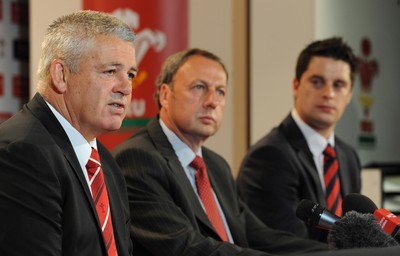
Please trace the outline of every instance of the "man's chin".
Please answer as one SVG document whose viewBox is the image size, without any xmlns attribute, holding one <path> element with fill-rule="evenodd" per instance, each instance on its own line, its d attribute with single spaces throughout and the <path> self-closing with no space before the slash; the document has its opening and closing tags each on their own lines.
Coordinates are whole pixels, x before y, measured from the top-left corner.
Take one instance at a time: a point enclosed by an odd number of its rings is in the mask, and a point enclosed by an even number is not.
<svg viewBox="0 0 400 256">
<path fill-rule="evenodd" d="M 111 124 L 108 124 L 105 128 L 105 130 L 107 133 L 116 131 L 120 129 L 122 125 L 122 121 L 118 122 L 115 122 Z"/>
<path fill-rule="evenodd" d="M 210 137 L 216 134 L 217 130 L 218 129 L 207 129 L 209 130 L 204 130 L 202 131 L 202 135 L 206 138 Z"/>
</svg>

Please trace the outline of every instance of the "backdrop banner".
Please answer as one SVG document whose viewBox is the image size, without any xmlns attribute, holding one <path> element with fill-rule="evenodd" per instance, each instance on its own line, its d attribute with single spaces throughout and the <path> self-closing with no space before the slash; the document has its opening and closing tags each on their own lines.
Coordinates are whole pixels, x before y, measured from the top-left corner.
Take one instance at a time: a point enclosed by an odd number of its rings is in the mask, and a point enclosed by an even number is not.
<svg viewBox="0 0 400 256">
<path fill-rule="evenodd" d="M 0 0 L 0 88 L 0 123 L 4 121 L 20 110 L 23 104 L 28 101 L 29 87 L 29 43 L 28 39 L 29 33 L 28 18 L 28 0 Z"/>
<path fill-rule="evenodd" d="M 126 118 L 123 123 L 122 127 L 119 131 L 103 135 L 99 137 L 100 141 L 110 150 L 127 138 L 131 136 L 136 130 L 146 125 L 148 121 L 158 113 L 158 108 L 154 96 L 156 89 L 155 81 L 160 71 L 163 61 L 170 55 L 187 47 L 188 35 L 188 5 L 187 0 L 132 0 L 128 1 L 124 0 L 83 0 L 83 10 L 89 9 L 111 13 L 127 23 L 136 34 L 135 48 L 136 50 L 136 58 L 139 69 L 138 75 L 135 79 L 133 86 L 132 102 Z"/>
</svg>

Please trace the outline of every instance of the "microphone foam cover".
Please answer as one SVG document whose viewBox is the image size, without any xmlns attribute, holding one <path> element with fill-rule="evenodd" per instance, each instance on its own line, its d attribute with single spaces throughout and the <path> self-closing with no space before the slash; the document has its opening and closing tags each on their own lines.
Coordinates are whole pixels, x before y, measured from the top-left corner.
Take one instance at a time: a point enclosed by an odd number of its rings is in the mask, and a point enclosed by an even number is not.
<svg viewBox="0 0 400 256">
<path fill-rule="evenodd" d="M 342 203 L 343 214 L 344 214 L 349 211 L 355 211 L 361 213 L 374 213 L 375 210 L 377 210 L 377 206 L 375 204 L 371 199 L 364 195 L 355 193 L 352 193 L 345 196 Z"/>
<path fill-rule="evenodd" d="M 349 211 L 340 219 L 335 222 L 328 234 L 328 247 L 331 249 L 342 249 L 361 248 L 384 247 L 399 246 L 396 240 L 389 235 L 385 233 L 373 215 L 369 213 L 364 214 L 353 211 Z"/>
</svg>

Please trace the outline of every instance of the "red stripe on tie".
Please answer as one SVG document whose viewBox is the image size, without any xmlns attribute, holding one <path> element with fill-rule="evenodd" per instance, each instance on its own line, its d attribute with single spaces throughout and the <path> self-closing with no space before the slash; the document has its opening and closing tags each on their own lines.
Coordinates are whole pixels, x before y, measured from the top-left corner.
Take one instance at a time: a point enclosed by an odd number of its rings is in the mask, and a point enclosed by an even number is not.
<svg viewBox="0 0 400 256">
<path fill-rule="evenodd" d="M 338 170 L 339 168 L 338 161 L 336 157 L 336 153 L 333 147 L 328 144 L 326 148 L 323 153 L 324 155 L 324 179 L 326 190 L 326 199 L 327 205 L 327 209 L 338 216 L 342 216 L 342 209 L 341 205 L 342 203 L 342 199 L 340 191 L 340 182 Z"/>
<path fill-rule="evenodd" d="M 96 207 L 96 209 L 103 235 L 104 240 L 109 256 L 116 256 L 117 252 L 114 235 L 111 216 L 111 212 L 109 204 L 108 194 L 104 180 L 104 176 L 103 171 L 101 167 L 100 160 L 98 153 L 96 149 L 92 148 L 92 152 L 90 157 L 86 166 L 88 174 L 90 187 L 91 187 L 93 200 Z"/>
</svg>

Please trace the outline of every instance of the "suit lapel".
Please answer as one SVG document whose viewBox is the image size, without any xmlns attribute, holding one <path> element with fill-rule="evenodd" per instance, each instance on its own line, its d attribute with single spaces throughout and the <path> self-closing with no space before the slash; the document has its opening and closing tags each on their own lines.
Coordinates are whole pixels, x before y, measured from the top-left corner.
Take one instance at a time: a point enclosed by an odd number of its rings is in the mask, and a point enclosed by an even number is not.
<svg viewBox="0 0 400 256">
<path fill-rule="evenodd" d="M 312 154 L 309 149 L 306 141 L 301 131 L 293 119 L 290 114 L 289 114 L 282 123 L 279 128 L 294 149 L 300 162 L 303 167 L 305 171 L 311 179 L 314 185 L 313 188 L 321 205 L 326 206 L 325 200 L 325 196 L 322 189 L 322 185 L 314 162 Z"/>
<path fill-rule="evenodd" d="M 229 185 L 230 177 L 222 177 L 218 175 L 222 173 L 219 169 L 223 167 L 214 162 L 211 158 L 207 157 L 207 155 L 203 150 L 203 156 L 206 163 L 207 169 L 208 174 L 212 188 L 216 195 L 219 203 L 221 207 L 227 223 L 229 229 L 235 244 L 246 245 L 248 244 L 246 237 L 246 234 L 243 233 L 241 228 L 237 227 L 238 221 L 235 214 L 237 208 L 231 204 L 235 202 L 229 196 L 235 197 L 235 195 L 232 195 L 230 191 L 231 186 Z M 221 184 L 217 181 L 221 181 L 222 178 L 223 184 L 227 184 L 225 186 L 221 186 Z M 215 230 L 213 229 L 217 237 L 219 237 Z"/>
<path fill-rule="evenodd" d="M 304 151 L 298 151 L 298 158 L 301 162 L 305 169 L 312 178 L 314 185 L 315 194 L 317 195 L 318 201 L 322 206 L 326 207 L 325 195 L 324 194 L 322 188 L 321 190 L 322 186 L 320 179 L 318 175 L 318 171 L 316 169 L 314 162 L 310 162 L 309 158 L 305 153 Z"/>
<path fill-rule="evenodd" d="M 49 108 L 44 100 L 41 95 L 37 93 L 32 100 L 28 103 L 27 108 L 31 111 L 33 115 L 37 117 L 46 128 L 51 135 L 58 146 L 63 153 L 65 158 L 69 164 L 79 183 L 82 190 L 83 190 L 88 203 L 91 207 L 93 216 L 97 221 L 99 223 L 96 210 L 92 198 L 87 182 L 73 148 L 68 137 L 63 128 Z M 101 232 L 101 228 L 99 225 L 99 229 Z"/>
<path fill-rule="evenodd" d="M 171 170 L 177 178 L 181 187 L 185 192 L 185 193 L 188 198 L 189 202 L 191 202 L 193 209 L 197 219 L 202 223 L 215 232 L 214 228 L 208 218 L 201 204 L 197 195 L 194 191 L 192 186 L 189 181 L 179 161 L 180 160 L 176 161 L 175 159 L 168 159 L 167 157 L 168 164 Z"/>
<path fill-rule="evenodd" d="M 204 210 L 201 204 L 197 195 L 194 191 L 192 186 L 185 173 L 178 158 L 175 153 L 171 145 L 159 124 L 158 118 L 153 118 L 149 123 L 147 127 L 150 138 L 152 139 L 157 150 L 163 155 L 166 160 L 170 170 L 176 177 L 181 187 L 185 192 L 185 194 L 188 198 L 188 202 L 191 202 L 193 209 L 197 219 L 202 223 L 215 232 L 215 231 Z"/>
<path fill-rule="evenodd" d="M 337 138 L 335 138 L 336 144 L 335 146 L 339 165 L 339 174 L 341 186 L 341 190 L 342 196 L 347 195 L 350 191 L 349 192 L 351 178 L 349 175 L 351 172 L 351 170 L 348 170 L 347 165 L 342 164 L 340 163 L 344 163 L 349 162 L 346 160 L 346 156 L 343 149 L 342 148 L 340 143 Z"/>
<path fill-rule="evenodd" d="M 79 181 L 80 187 L 84 190 L 85 196 L 91 206 L 92 210 L 96 217 L 97 219 L 97 214 L 89 188 L 85 177 L 82 171 L 81 167 L 73 149 L 69 143 L 68 146 L 70 147 L 69 149 L 65 148 L 64 150 L 64 154 L 71 167 L 71 168 Z"/>
<path fill-rule="evenodd" d="M 231 174 L 231 170 L 228 164 L 215 159 L 209 152 L 207 148 L 203 148 L 203 154 L 204 160 L 206 164 L 209 177 L 211 185 L 217 197 L 223 213 L 225 217 L 229 230 L 234 242 L 242 246 L 248 246 L 247 236 L 241 225 L 243 223 L 237 219 L 240 213 L 240 209 L 238 195 L 235 189 L 235 184 L 233 178 Z M 215 237 L 219 237 L 215 230 Z"/>
<path fill-rule="evenodd" d="M 113 169 L 104 153 L 105 148 L 98 141 L 98 148 L 103 170 L 104 176 L 105 181 L 108 193 L 110 207 L 114 233 L 114 237 L 118 250 L 120 250 L 127 247 L 122 243 L 124 242 L 120 237 L 125 231 L 124 221 L 118 221 L 121 220 L 126 220 L 126 216 L 124 214 L 120 209 L 124 208 L 124 204 L 122 203 L 122 199 L 120 198 L 120 194 L 117 186 L 120 185 L 121 186 L 126 184 L 116 182 L 113 172 L 118 170 L 113 170 Z M 126 207 L 126 212 L 130 211 Z"/>
</svg>

